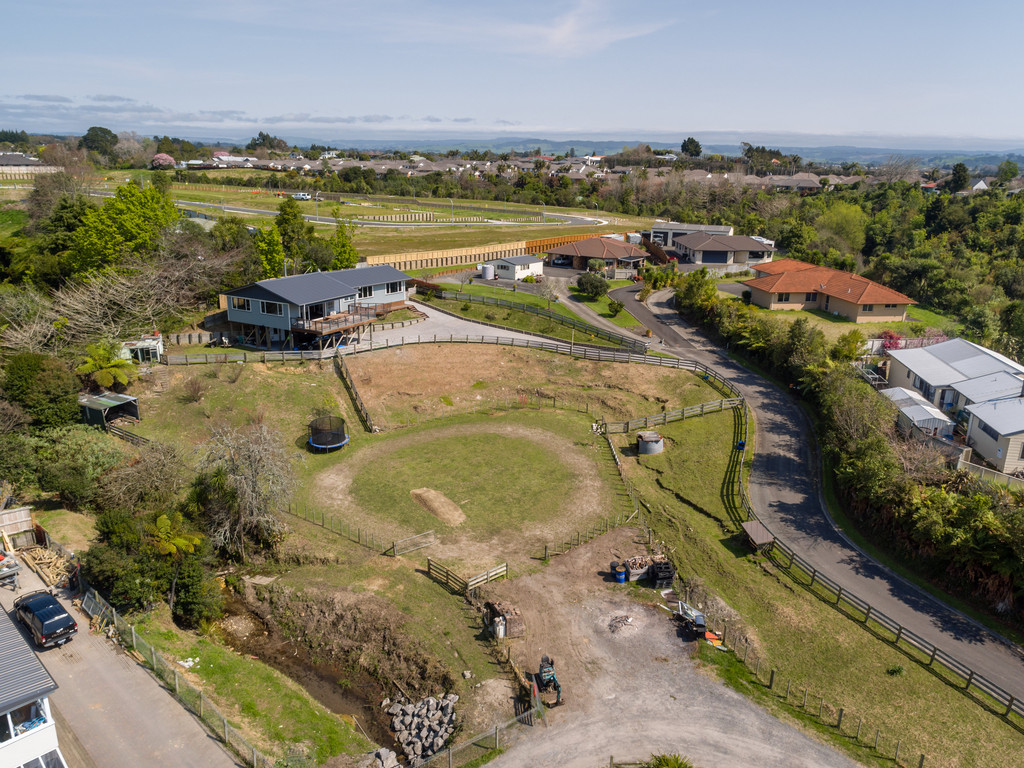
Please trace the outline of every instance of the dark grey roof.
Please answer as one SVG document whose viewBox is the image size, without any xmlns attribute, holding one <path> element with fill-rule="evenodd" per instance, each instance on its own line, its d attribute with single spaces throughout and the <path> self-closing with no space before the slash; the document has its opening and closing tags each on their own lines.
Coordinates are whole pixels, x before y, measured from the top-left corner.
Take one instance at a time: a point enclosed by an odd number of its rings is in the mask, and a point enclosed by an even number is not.
<svg viewBox="0 0 1024 768">
<path fill-rule="evenodd" d="M 39 166 L 43 164 L 40 160 L 27 156 L 22 153 L 0 153 L 0 165 L 9 166 Z"/>
<path fill-rule="evenodd" d="M 4 611 L 0 610 L 0 680 L 0 713 L 6 712 L 17 707 L 35 700 L 56 690 L 58 686 L 31 649 L 28 643 L 11 618 Z"/>
<path fill-rule="evenodd" d="M 264 298 L 281 301 L 301 306 L 355 295 L 359 287 L 409 280 L 409 276 L 388 265 L 370 267 L 302 274 L 265 280 L 227 292 L 227 295 L 251 298 Z"/>
</svg>

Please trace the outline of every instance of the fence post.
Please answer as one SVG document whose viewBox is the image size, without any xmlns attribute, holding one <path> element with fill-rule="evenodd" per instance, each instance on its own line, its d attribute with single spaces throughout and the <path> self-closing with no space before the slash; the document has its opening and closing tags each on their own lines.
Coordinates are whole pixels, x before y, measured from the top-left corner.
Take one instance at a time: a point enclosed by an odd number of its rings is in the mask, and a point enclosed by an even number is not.
<svg viewBox="0 0 1024 768">
<path fill-rule="evenodd" d="M 898 738 L 895 753 L 894 761 L 898 766 L 899 757 L 899 753 L 901 744 L 901 740 Z"/>
<path fill-rule="evenodd" d="M 841 729 L 844 713 L 844 709 L 840 708 L 839 710 L 837 724 L 837 728 L 841 733 Z"/>
<path fill-rule="evenodd" d="M 770 670 L 770 677 L 768 685 L 768 689 L 770 690 L 773 688 L 776 672 L 774 668 Z"/>
<path fill-rule="evenodd" d="M 1004 713 L 1004 717 L 1008 716 L 1011 712 L 1014 704 L 1016 700 L 1014 696 L 1010 696 L 1008 705 L 1006 710 Z"/>
<path fill-rule="evenodd" d="M 495 725 L 494 732 L 494 745 L 495 743 L 494 749 L 497 750 L 499 749 L 499 730 L 498 725 Z"/>
<path fill-rule="evenodd" d="M 137 638 L 135 630 L 133 625 L 131 626 L 132 640 L 132 649 L 137 651 Z"/>
<path fill-rule="evenodd" d="M 154 671 L 154 672 L 158 672 L 157 668 L 156 657 L 156 650 L 154 646 L 150 646 L 151 648 L 151 659 Z"/>
<path fill-rule="evenodd" d="M 199 708 L 199 715 L 202 720 L 204 713 L 204 694 L 200 689 Z"/>
<path fill-rule="evenodd" d="M 179 695 L 179 677 L 176 669 L 172 671 L 174 671 L 174 688 L 176 696 Z"/>
<path fill-rule="evenodd" d="M 973 670 L 971 670 L 966 682 L 965 689 L 969 689 L 972 683 L 975 673 Z"/>
<path fill-rule="evenodd" d="M 228 722 L 222 713 L 221 715 L 223 727 L 223 739 L 226 746 L 229 742 L 228 735 Z M 254 764 L 255 766 L 255 759 Z"/>
<path fill-rule="evenodd" d="M 876 735 L 874 740 L 873 751 L 877 751 L 880 732 L 876 727 Z"/>
</svg>

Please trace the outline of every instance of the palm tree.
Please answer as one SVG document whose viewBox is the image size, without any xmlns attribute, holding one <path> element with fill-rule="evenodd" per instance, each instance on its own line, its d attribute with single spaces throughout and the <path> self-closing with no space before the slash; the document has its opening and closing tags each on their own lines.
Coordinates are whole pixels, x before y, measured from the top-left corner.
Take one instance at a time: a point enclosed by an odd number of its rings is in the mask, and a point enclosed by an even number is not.
<svg viewBox="0 0 1024 768">
<path fill-rule="evenodd" d="M 177 580 L 184 555 L 193 553 L 203 538 L 202 534 L 189 530 L 181 513 L 176 511 L 169 516 L 165 513 L 158 516 L 149 531 L 151 543 L 157 552 L 172 559 L 175 565 L 169 596 L 169 606 L 173 615 Z"/>
<path fill-rule="evenodd" d="M 130 359 L 120 358 L 120 351 L 117 344 L 111 341 L 104 341 L 86 346 L 86 354 L 82 359 L 83 363 L 76 368 L 76 372 L 87 377 L 97 386 L 103 388 L 110 388 L 116 385 L 125 386 L 139 374 L 135 365 Z"/>
</svg>

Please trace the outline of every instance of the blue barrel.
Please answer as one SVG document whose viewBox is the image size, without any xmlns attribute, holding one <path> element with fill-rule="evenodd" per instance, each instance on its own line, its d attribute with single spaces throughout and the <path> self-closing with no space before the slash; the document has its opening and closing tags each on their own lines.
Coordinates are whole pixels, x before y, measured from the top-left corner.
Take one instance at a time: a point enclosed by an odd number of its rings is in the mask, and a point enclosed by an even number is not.
<svg viewBox="0 0 1024 768">
<path fill-rule="evenodd" d="M 616 582 L 622 584 L 626 584 L 626 570 L 624 566 L 620 566 L 615 569 Z"/>
</svg>

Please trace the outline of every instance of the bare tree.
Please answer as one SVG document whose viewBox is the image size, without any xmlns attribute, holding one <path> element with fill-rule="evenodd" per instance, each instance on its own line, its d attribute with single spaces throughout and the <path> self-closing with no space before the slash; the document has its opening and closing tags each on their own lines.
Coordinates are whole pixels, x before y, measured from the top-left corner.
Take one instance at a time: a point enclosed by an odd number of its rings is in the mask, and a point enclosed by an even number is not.
<svg viewBox="0 0 1024 768">
<path fill-rule="evenodd" d="M 291 463 L 280 435 L 263 423 L 240 427 L 222 426 L 214 428 L 211 440 L 206 445 L 208 459 L 215 465 L 214 471 L 200 480 L 190 497 L 190 506 L 204 517 L 211 542 L 224 552 L 245 562 L 248 541 L 268 550 L 273 550 L 283 537 L 287 529 L 279 514 L 283 512 L 290 497 L 294 481 Z"/>
<path fill-rule="evenodd" d="M 193 306 L 215 286 L 231 265 L 231 254 L 210 253 L 208 258 L 163 256 L 148 262 L 138 261 L 96 273 L 87 281 L 66 285 L 49 296 L 34 290 L 0 292 L 0 326 L 7 324 L 0 336 L 0 347 L 13 351 L 46 351 L 65 356 L 73 355 L 97 339 L 125 339 L 153 329 L 166 317 L 186 307 Z"/>
<path fill-rule="evenodd" d="M 897 154 L 893 154 L 877 168 L 875 175 L 886 183 L 894 183 L 898 181 L 912 180 L 918 174 L 918 164 L 916 160 Z"/>
<path fill-rule="evenodd" d="M 175 500 L 186 485 L 186 463 L 180 449 L 171 444 L 152 442 L 139 448 L 137 454 L 105 474 L 101 480 L 97 499 L 104 507 L 110 509 L 133 509 L 167 503 Z"/>
<path fill-rule="evenodd" d="M 31 421 L 30 417 L 17 405 L 6 400 L 0 399 L 0 435 L 17 431 Z"/>
</svg>

